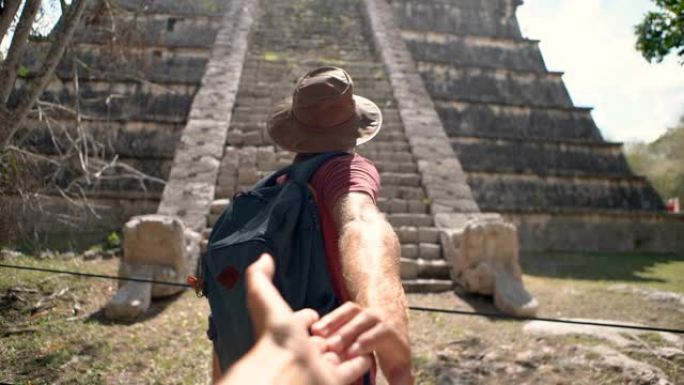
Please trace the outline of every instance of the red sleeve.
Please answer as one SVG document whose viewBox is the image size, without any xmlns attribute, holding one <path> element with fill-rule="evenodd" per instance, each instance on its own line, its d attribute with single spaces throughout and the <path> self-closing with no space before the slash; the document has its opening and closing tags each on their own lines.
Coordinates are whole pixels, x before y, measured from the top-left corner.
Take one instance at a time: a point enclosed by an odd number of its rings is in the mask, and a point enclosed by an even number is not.
<svg viewBox="0 0 684 385">
<path fill-rule="evenodd" d="M 379 195 L 380 183 L 380 176 L 374 164 L 369 160 L 357 154 L 352 155 L 345 155 L 334 158 L 326 162 L 314 175 L 311 180 L 311 184 L 316 192 L 318 202 L 331 213 L 339 198 L 343 195 L 350 192 L 360 192 L 368 194 L 375 203 Z"/>
</svg>

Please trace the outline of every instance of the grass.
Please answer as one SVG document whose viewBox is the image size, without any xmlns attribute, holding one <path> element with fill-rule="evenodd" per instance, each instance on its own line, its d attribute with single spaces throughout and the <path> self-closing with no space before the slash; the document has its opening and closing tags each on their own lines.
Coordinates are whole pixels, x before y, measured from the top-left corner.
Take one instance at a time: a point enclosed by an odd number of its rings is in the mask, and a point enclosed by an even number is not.
<svg viewBox="0 0 684 385">
<path fill-rule="evenodd" d="M 587 281 L 602 285 L 609 283 L 624 283 L 639 286 L 646 286 L 654 289 L 684 293 L 684 256 L 666 255 L 586 253 L 523 253 L 520 259 L 521 264 L 526 275 L 564 280 Z"/>
<path fill-rule="evenodd" d="M 102 316 L 101 309 L 116 289 L 116 284 L 109 280 L 81 278 L 25 271 L 3 271 L 0 282 L 0 382 L 43 384 L 68 383 L 137 383 L 206 384 L 208 379 L 210 365 L 210 345 L 205 336 L 207 303 L 189 292 L 161 301 L 155 301 L 150 312 L 145 318 L 134 323 L 116 323 L 108 321 Z M 109 274 L 116 274 L 119 260 L 97 261 L 84 261 L 79 258 L 47 260 L 25 257 L 2 260 L 7 263 Z M 37 309 L 35 305 L 42 299 L 66 289 L 66 293 L 48 301 L 44 309 Z M 17 289 L 20 300 L 9 296 L 10 289 Z"/>
<path fill-rule="evenodd" d="M 25 384 L 114 384 L 125 383 L 158 384 L 206 384 L 210 376 L 210 344 L 205 336 L 207 303 L 189 291 L 168 299 L 155 301 L 149 313 L 137 322 L 117 323 L 106 320 L 100 311 L 116 290 L 116 283 L 105 279 L 90 279 L 28 271 L 0 270 L 0 383 Z M 497 383 L 502 377 L 513 383 L 564 383 L 571 377 L 575 383 L 620 383 L 619 373 L 608 373 L 593 367 L 578 367 L 562 362 L 564 358 L 586 354 L 584 349 L 604 342 L 595 338 L 576 335 L 563 337 L 541 338 L 523 334 L 519 322 L 411 311 L 410 318 L 416 373 L 419 383 L 438 383 L 438 377 L 446 369 L 453 368 L 473 374 L 479 383 Z M 598 318 L 684 328 L 684 317 L 669 304 L 650 301 L 640 294 L 610 290 L 617 283 L 684 293 L 684 258 L 669 256 L 587 254 L 525 254 L 521 259 L 525 273 L 525 284 L 541 304 L 539 315 L 547 317 Z M 34 257 L 19 256 L 3 259 L 3 263 L 108 274 L 117 274 L 118 259 L 85 261 L 79 257 L 42 259 Z M 456 296 L 452 292 L 435 295 L 409 295 L 409 302 L 414 305 L 448 308 L 473 308 L 484 311 L 495 311 L 489 298 L 477 296 Z M 541 352 L 550 347 L 549 353 L 540 354 L 538 369 L 522 367 L 514 362 L 519 352 Z M 682 364 L 679 358 L 672 365 L 656 358 L 631 355 L 660 366 L 676 381 L 682 380 L 677 367 Z M 664 343 L 658 334 L 645 334 L 640 337 L 651 346 L 660 346 Z M 494 351 L 496 358 L 489 362 L 479 361 Z M 587 353 L 591 362 L 601 359 Z M 43 299 L 43 306 L 36 306 Z"/>
</svg>

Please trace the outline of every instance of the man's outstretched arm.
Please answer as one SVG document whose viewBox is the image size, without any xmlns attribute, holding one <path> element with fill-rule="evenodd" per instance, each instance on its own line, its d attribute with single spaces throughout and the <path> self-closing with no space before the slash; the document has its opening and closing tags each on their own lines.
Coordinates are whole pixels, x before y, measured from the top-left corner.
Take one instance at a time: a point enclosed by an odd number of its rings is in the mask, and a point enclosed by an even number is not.
<svg viewBox="0 0 684 385">
<path fill-rule="evenodd" d="M 314 333 L 334 337 L 329 339 L 333 345 L 343 346 L 346 341 L 357 339 L 346 353 L 354 356 L 376 351 L 381 368 L 392 385 L 412 384 L 411 359 L 408 334 L 408 322 L 406 301 L 400 278 L 400 247 L 398 239 L 390 224 L 378 210 L 370 196 L 364 193 L 351 192 L 341 197 L 334 207 L 333 217 L 337 224 L 340 235 L 339 242 L 341 265 L 344 282 L 352 300 L 360 305 L 348 304 L 322 319 L 313 328 Z M 381 320 L 373 329 L 361 333 L 362 325 Z M 337 326 L 352 318 L 355 318 L 342 327 Z"/>
</svg>

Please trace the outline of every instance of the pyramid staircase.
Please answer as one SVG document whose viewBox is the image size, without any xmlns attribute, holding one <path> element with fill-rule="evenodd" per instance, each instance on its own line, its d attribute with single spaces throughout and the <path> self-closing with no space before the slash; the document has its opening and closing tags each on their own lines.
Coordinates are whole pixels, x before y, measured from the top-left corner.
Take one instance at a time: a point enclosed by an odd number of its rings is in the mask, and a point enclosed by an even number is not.
<svg viewBox="0 0 684 385">
<path fill-rule="evenodd" d="M 355 81 L 355 93 L 370 98 L 381 107 L 383 114 L 383 129 L 373 141 L 358 148 L 359 153 L 373 161 L 381 174 L 382 186 L 377 206 L 384 212 L 400 238 L 402 254 L 401 265 L 405 286 L 410 291 L 437 291 L 451 288 L 448 265 L 442 255 L 438 231 L 435 227 L 429 201 L 421 184 L 421 176 L 407 140 L 383 63 L 379 60 L 367 33 L 358 33 L 366 30 L 360 3 L 353 0 L 294 1 L 278 0 L 259 7 L 253 25 L 231 122 L 227 136 L 225 151 L 218 174 L 215 198 L 208 221 L 210 227 L 214 224 L 227 202 L 236 192 L 248 189 L 261 178 L 292 162 L 293 154 L 282 150 L 272 143 L 266 132 L 266 123 L 269 112 L 274 104 L 290 96 L 298 76 L 319 65 L 335 65 L 345 68 Z"/>
</svg>

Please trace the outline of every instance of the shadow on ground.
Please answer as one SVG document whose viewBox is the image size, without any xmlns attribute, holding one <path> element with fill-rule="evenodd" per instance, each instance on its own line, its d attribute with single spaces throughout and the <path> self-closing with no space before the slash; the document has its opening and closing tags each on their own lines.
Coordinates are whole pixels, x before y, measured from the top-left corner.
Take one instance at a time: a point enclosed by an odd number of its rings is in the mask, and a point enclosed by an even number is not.
<svg viewBox="0 0 684 385">
<path fill-rule="evenodd" d="M 523 270 L 526 275 L 552 278 L 615 281 L 652 282 L 665 282 L 668 275 L 672 274 L 679 270 L 684 270 L 684 255 L 607 254 L 581 253 L 521 253 L 520 262 Z"/>
</svg>

